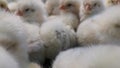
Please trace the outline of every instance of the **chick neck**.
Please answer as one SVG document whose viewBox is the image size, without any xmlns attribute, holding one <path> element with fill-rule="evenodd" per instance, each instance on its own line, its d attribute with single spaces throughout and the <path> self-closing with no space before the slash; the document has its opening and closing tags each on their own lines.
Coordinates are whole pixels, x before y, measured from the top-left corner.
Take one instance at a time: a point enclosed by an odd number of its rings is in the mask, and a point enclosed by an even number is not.
<svg viewBox="0 0 120 68">
<path fill-rule="evenodd" d="M 76 30 L 78 26 L 80 21 L 79 17 L 80 16 L 74 13 L 69 12 L 65 12 L 67 13 L 62 12 L 61 11 L 60 16 L 62 16 L 63 21 L 65 21 L 67 25 L 72 25 L 70 27 L 76 31 Z M 73 27 L 73 25 L 74 25 L 74 26 Z M 75 28 L 75 26 L 76 26 L 76 27 Z"/>
<path fill-rule="evenodd" d="M 60 15 L 68 16 L 71 15 L 75 16 L 79 21 L 80 23 L 80 18 L 79 13 L 69 12 L 60 12 Z"/>
</svg>

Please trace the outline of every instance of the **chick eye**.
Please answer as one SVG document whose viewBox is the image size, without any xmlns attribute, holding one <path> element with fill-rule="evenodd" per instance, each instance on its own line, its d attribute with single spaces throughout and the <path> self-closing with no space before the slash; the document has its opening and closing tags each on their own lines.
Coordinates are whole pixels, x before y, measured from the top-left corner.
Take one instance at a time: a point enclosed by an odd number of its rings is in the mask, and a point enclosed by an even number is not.
<svg viewBox="0 0 120 68">
<path fill-rule="evenodd" d="M 4 8 L 4 5 L 2 3 L 0 6 L 2 8 Z"/>
<path fill-rule="evenodd" d="M 71 4 L 67 4 L 67 7 L 71 7 L 73 5 Z"/>
<path fill-rule="evenodd" d="M 111 0 L 112 3 L 115 1 Z"/>
<path fill-rule="evenodd" d="M 120 25 L 118 24 L 113 25 L 117 28 L 120 28 Z"/>
<path fill-rule="evenodd" d="M 30 10 L 28 7 L 26 10 L 25 8 L 25 12 L 31 11 Z"/>
<path fill-rule="evenodd" d="M 27 8 L 23 11 L 28 12 L 34 12 L 36 10 L 33 9 Z"/>
<path fill-rule="evenodd" d="M 97 5 L 97 3 L 93 3 L 95 4 L 92 6 L 96 7 Z"/>
</svg>

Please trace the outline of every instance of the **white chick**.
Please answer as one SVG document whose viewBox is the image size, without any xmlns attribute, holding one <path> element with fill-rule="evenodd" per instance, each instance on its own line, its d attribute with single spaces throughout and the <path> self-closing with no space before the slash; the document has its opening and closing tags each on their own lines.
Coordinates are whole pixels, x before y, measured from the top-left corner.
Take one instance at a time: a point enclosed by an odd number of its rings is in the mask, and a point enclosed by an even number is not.
<svg viewBox="0 0 120 68">
<path fill-rule="evenodd" d="M 16 12 L 17 15 L 21 16 L 21 17 L 23 20 L 32 24 L 41 25 L 41 23 L 45 21 L 47 17 L 47 13 L 44 7 L 43 1 L 42 3 L 41 0 L 20 0 L 22 1 L 18 1 L 18 6 L 19 4 L 18 9 Z"/>
<path fill-rule="evenodd" d="M 39 26 L 35 26 L 37 25 L 41 25 L 43 21 L 44 22 L 46 20 L 47 14 L 45 12 L 44 5 L 41 1 L 37 0 L 39 1 L 35 0 L 27 0 L 25 1 L 21 0 L 23 1 L 18 1 L 18 5 L 22 5 L 20 6 L 18 6 L 17 14 L 21 16 L 26 22 L 24 22 L 24 27 L 25 25 L 28 35 L 28 40 L 27 38 L 29 53 L 30 61 L 39 63 L 40 65 L 40 63 L 43 64 L 44 62 L 44 45 L 41 39 L 40 38 L 39 29 L 40 31 Z"/>
<path fill-rule="evenodd" d="M 59 15 L 60 12 L 59 7 L 59 1 L 61 0 L 47 0 L 45 4 L 45 7 L 47 11 L 48 15 L 51 15 L 49 16 L 54 15 Z"/>
<path fill-rule="evenodd" d="M 2 45 L 0 45 L 0 68 L 20 68 L 19 65 L 13 57 L 7 50 L 2 47 Z"/>
<path fill-rule="evenodd" d="M 76 48 L 65 51 L 60 53 L 57 57 L 53 64 L 53 67 L 51 68 L 120 68 L 120 63 L 119 65 L 120 61 L 120 46 L 114 45 L 97 45 L 95 46 L 94 44 L 94 46 L 83 48 Z"/>
<path fill-rule="evenodd" d="M 60 21 L 61 19 L 61 23 L 63 23 L 67 26 L 68 26 L 72 29 L 76 30 L 79 24 L 79 6 L 80 8 L 79 0 L 61 0 L 60 3 L 59 7 L 60 11 L 60 15 L 59 15 L 55 17 L 52 16 L 52 19 L 58 19 Z"/>
<path fill-rule="evenodd" d="M 27 51 L 28 51 L 27 47 L 27 43 L 26 41 L 27 37 L 27 33 L 26 32 L 23 24 L 22 23 L 21 19 L 19 17 L 9 13 L 5 12 L 0 12 L 0 44 L 6 49 L 10 52 L 17 61 L 17 63 L 18 61 L 21 68 L 26 68 L 27 65 L 29 61 L 28 60 L 28 56 Z"/>
<path fill-rule="evenodd" d="M 77 44 L 76 40 L 76 36 L 74 30 L 73 30 L 68 27 L 67 27 L 62 23 L 58 20 L 57 19 L 55 20 L 51 20 L 47 22 L 46 22 L 41 26 L 40 31 L 41 38 L 44 42 L 45 43 L 46 51 L 45 49 L 46 58 L 50 59 L 54 59 L 59 52 L 63 50 L 65 50 L 72 47 L 76 46 L 76 42 Z"/>
<path fill-rule="evenodd" d="M 38 64 L 43 64 L 44 63 L 45 55 L 44 57 L 45 52 L 44 54 L 45 50 L 44 44 L 40 37 L 40 33 L 39 35 L 40 31 L 40 28 L 37 26 L 32 24 L 26 23 L 24 23 L 24 25 L 26 28 L 28 35 L 28 39 L 27 40 L 28 44 L 28 48 L 29 56 L 30 61 L 40 63 Z"/>
<path fill-rule="evenodd" d="M 102 0 L 82 0 L 81 2 L 80 11 L 79 15 L 81 19 L 80 20 L 81 22 L 88 18 L 97 14 L 104 10 L 105 7 L 104 6 Z"/>
<path fill-rule="evenodd" d="M 116 5 L 119 5 L 120 4 L 120 0 L 103 0 L 103 2 L 106 8 Z"/>
<path fill-rule="evenodd" d="M 119 8 L 120 6 L 115 6 L 110 8 L 109 8 L 103 12 L 97 15 L 86 20 L 79 25 L 77 32 L 77 36 L 79 45 L 84 45 L 95 44 L 104 43 L 108 44 L 106 43 L 111 43 L 120 44 L 119 42 L 120 40 L 120 30 L 119 32 L 120 24 L 120 15 L 119 11 L 120 13 L 120 8 Z"/>
</svg>

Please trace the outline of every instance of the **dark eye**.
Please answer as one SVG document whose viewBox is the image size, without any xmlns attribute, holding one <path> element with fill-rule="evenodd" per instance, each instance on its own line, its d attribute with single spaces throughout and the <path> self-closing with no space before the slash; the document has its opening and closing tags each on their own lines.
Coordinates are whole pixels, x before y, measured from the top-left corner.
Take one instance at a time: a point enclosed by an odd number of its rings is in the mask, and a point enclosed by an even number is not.
<svg viewBox="0 0 120 68">
<path fill-rule="evenodd" d="M 28 12 L 34 12 L 36 10 L 33 9 L 27 8 L 23 11 Z"/>
<path fill-rule="evenodd" d="M 67 4 L 67 8 L 68 7 L 74 6 L 71 4 Z"/>
<path fill-rule="evenodd" d="M 93 7 L 94 5 L 94 7 L 97 6 L 97 3 L 94 3 Z"/>
<path fill-rule="evenodd" d="M 30 11 L 30 9 L 28 8 L 26 8 L 25 11 L 26 12 Z"/>
<path fill-rule="evenodd" d="M 117 28 L 120 28 L 120 25 L 118 24 L 113 25 Z"/>
<path fill-rule="evenodd" d="M 110 2 L 114 3 L 114 1 L 113 0 Z"/>
<path fill-rule="evenodd" d="M 2 4 L 0 6 L 2 8 L 6 7 Z"/>
</svg>

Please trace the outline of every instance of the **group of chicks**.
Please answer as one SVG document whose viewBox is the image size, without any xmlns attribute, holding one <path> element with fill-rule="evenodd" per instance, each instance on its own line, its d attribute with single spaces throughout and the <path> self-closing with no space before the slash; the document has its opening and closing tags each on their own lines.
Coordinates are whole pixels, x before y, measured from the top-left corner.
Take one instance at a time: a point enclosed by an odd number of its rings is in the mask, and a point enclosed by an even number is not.
<svg viewBox="0 0 120 68">
<path fill-rule="evenodd" d="M 0 0 L 0 68 L 120 68 L 120 35 L 120 0 L 7 0 Z"/>
</svg>

